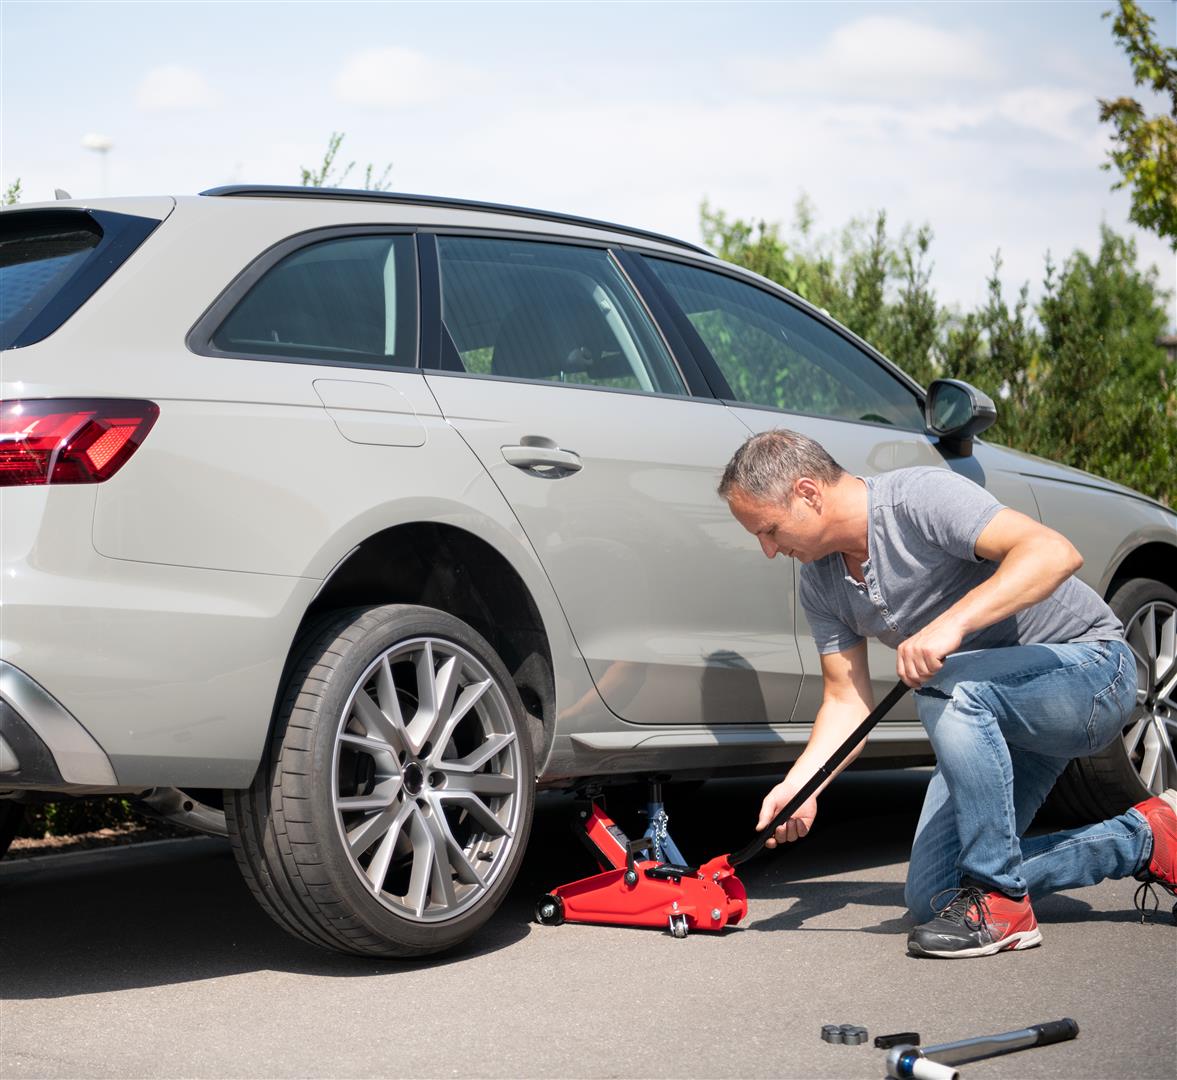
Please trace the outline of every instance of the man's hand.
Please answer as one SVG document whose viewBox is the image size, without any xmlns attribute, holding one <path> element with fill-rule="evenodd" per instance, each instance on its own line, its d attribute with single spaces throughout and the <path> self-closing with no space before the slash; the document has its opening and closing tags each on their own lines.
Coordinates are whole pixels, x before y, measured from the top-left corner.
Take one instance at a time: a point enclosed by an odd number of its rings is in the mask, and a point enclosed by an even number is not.
<svg viewBox="0 0 1177 1080">
<path fill-rule="evenodd" d="M 903 642 L 897 649 L 897 675 L 909 687 L 918 688 L 940 670 L 946 657 L 960 648 L 963 637 L 962 629 L 954 622 L 938 619 Z"/>
<path fill-rule="evenodd" d="M 814 795 L 802 805 L 800 809 L 775 830 L 773 836 L 766 841 L 765 848 L 775 848 L 778 843 L 791 842 L 806 836 L 813 824 L 817 810 L 817 799 Z M 799 787 L 786 778 L 769 792 L 763 801 L 757 826 L 757 831 L 763 830 L 796 794 Z"/>
</svg>

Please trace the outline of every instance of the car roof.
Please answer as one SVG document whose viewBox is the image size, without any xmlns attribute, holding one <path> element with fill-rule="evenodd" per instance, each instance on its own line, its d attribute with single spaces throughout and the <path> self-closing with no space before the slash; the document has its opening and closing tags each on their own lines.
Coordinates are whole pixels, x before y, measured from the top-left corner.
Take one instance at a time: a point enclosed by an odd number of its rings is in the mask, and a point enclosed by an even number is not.
<svg viewBox="0 0 1177 1080">
<path fill-rule="evenodd" d="M 652 231 L 576 215 L 514 205 L 452 197 L 355 189 L 270 185 L 225 185 L 202 191 L 201 196 L 228 197 L 282 198 L 317 200 L 368 201 L 477 211 L 553 222 L 608 231 L 669 245 L 691 252 L 711 256 L 711 252 L 697 245 Z"/>
</svg>

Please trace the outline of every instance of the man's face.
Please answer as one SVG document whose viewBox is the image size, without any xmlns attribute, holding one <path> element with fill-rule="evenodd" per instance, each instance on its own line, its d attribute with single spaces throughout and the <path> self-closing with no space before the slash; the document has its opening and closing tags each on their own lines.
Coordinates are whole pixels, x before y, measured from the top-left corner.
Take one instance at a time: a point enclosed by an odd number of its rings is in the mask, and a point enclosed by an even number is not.
<svg viewBox="0 0 1177 1080">
<path fill-rule="evenodd" d="M 816 486 L 810 481 L 798 481 L 804 490 L 800 493 L 796 492 L 788 499 L 762 499 L 751 496 L 739 488 L 732 489 L 728 500 L 729 508 L 736 519 L 746 530 L 757 538 L 766 557 L 772 558 L 779 554 L 795 558 L 804 563 L 811 562 L 829 553 L 822 540 L 823 524 L 820 513 L 814 506 L 820 506 L 820 498 L 814 499 L 809 495 L 819 495 Z"/>
</svg>

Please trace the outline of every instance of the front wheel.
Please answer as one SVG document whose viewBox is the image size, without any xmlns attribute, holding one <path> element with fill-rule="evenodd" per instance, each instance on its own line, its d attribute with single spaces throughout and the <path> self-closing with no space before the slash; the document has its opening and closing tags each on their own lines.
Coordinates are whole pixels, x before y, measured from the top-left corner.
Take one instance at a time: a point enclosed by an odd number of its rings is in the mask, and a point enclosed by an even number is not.
<svg viewBox="0 0 1177 1080">
<path fill-rule="evenodd" d="M 239 866 L 262 907 L 289 932 L 323 947 L 369 955 L 406 957 L 438 952 L 464 941 L 486 922 L 507 893 L 522 861 L 534 806 L 534 758 L 521 701 L 507 671 L 488 643 L 469 626 L 443 612 L 418 606 L 394 605 L 339 612 L 315 633 L 290 674 L 269 745 L 250 790 L 226 793 L 226 820 Z"/>
<path fill-rule="evenodd" d="M 1064 820 L 1080 822 L 1096 821 L 1120 814 L 1130 806 L 1177 785 L 1177 757 L 1173 751 L 1177 737 L 1177 591 L 1155 580 L 1136 578 L 1119 583 L 1107 601 L 1125 626 L 1125 639 L 1137 660 L 1138 700 L 1120 738 L 1099 753 L 1071 762 L 1053 790 L 1049 809 Z"/>
</svg>

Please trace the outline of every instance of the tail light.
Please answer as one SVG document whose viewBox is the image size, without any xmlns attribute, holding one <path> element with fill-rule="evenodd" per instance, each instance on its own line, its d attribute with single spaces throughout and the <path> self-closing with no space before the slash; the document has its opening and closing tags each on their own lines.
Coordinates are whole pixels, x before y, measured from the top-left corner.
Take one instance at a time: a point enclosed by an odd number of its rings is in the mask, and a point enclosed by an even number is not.
<svg viewBox="0 0 1177 1080">
<path fill-rule="evenodd" d="M 158 406 L 151 401 L 94 399 L 35 399 L 0 401 L 0 487 L 31 485 L 101 483 L 115 474 L 138 448 L 158 417 Z"/>
</svg>

